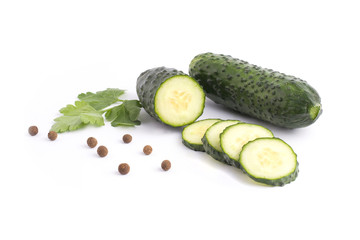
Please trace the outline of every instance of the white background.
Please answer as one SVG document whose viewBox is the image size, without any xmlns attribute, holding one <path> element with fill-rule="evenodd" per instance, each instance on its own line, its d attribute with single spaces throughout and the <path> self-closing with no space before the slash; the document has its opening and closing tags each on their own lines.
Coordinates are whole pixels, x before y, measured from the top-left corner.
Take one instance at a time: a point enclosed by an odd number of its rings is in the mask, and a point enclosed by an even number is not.
<svg viewBox="0 0 360 240">
<path fill-rule="evenodd" d="M 359 134 L 359 65 L 360 61 L 359 8 L 354 1 L 180 1 L 176 2 L 168 1 L 5 1 L 0 2 L 1 155 L 0 163 L 0 239 L 329 239 L 359 239 Z M 303 129 L 286 130 L 236 114 L 208 101 L 201 119 L 212 117 L 237 119 L 270 127 L 275 135 L 289 143 L 298 155 L 300 174 L 296 181 L 283 187 L 265 187 L 252 182 L 238 170 L 215 161 L 204 153 L 194 152 L 184 147 L 181 142 L 181 129 L 170 128 L 155 121 L 142 110 L 140 117 L 143 125 L 133 128 L 114 128 L 108 124 L 99 128 L 89 127 L 75 132 L 60 134 L 55 143 L 47 140 L 47 134 L 60 108 L 75 101 L 77 94 L 88 91 L 96 92 L 110 87 L 128 90 L 125 99 L 136 99 L 136 79 L 140 73 L 152 67 L 167 66 L 187 72 L 189 63 L 196 54 L 209 52 L 228 54 L 255 64 L 300 77 L 317 89 L 322 99 L 323 115 L 312 125 Z M 109 152 L 107 158 L 98 158 L 96 150 L 86 147 L 86 139 L 91 136 L 97 137 L 99 144 L 108 146 Z M 123 162 L 129 163 L 132 171 L 126 176 L 117 174 L 117 166 Z M 160 162 L 168 158 L 172 163 L 172 169 L 166 173 L 160 169 Z M 27 132 L 29 125 L 39 126 L 39 134 L 32 138 Z M 133 134 L 133 143 L 126 145 L 121 140 L 124 133 Z M 153 145 L 153 153 L 147 157 L 141 152 L 145 144 Z"/>
</svg>

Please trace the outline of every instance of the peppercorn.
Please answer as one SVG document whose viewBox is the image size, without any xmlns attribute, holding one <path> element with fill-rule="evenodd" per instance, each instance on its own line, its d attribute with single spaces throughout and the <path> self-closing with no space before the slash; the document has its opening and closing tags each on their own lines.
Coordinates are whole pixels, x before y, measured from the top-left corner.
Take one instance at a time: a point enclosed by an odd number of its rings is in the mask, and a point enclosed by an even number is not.
<svg viewBox="0 0 360 240">
<path fill-rule="evenodd" d="M 130 166 L 126 163 L 122 163 L 118 166 L 118 170 L 120 174 L 124 175 L 128 174 L 130 170 Z"/>
<path fill-rule="evenodd" d="M 97 139 L 93 137 L 89 137 L 87 140 L 87 145 L 91 148 L 92 148 L 96 147 L 97 143 Z"/>
<path fill-rule="evenodd" d="M 104 146 L 100 146 L 97 148 L 97 152 L 100 157 L 105 157 L 108 153 L 108 149 Z"/>
<path fill-rule="evenodd" d="M 143 149 L 144 154 L 148 155 L 152 153 L 152 147 L 150 145 L 146 145 Z"/>
<path fill-rule="evenodd" d="M 132 136 L 129 134 L 125 134 L 123 137 L 123 142 L 126 143 L 130 143 L 132 140 Z"/>
<path fill-rule="evenodd" d="M 50 131 L 48 134 L 48 138 L 52 141 L 56 140 L 57 136 L 57 132 L 53 131 Z"/>
<path fill-rule="evenodd" d="M 29 134 L 32 136 L 34 136 L 38 134 L 38 130 L 37 126 L 30 126 L 28 130 Z"/>
<path fill-rule="evenodd" d="M 168 171 L 171 167 L 171 162 L 169 160 L 165 160 L 161 163 L 161 167 L 164 171 Z"/>
</svg>

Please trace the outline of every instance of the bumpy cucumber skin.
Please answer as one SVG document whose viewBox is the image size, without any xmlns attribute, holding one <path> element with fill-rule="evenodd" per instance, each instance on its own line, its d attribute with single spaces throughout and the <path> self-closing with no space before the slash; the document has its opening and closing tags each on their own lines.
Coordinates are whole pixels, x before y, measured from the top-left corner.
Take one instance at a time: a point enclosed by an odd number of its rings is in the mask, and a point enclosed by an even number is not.
<svg viewBox="0 0 360 240">
<path fill-rule="evenodd" d="M 229 165 L 233 165 L 230 162 L 229 163 L 225 157 L 223 152 L 220 152 L 210 145 L 205 135 L 204 136 L 202 139 L 204 151 L 209 155 L 216 160 L 226 164 Z"/>
<path fill-rule="evenodd" d="M 299 167 L 298 161 L 295 170 L 290 174 L 284 177 L 277 179 L 271 179 L 257 178 L 249 174 L 242 168 L 245 173 L 252 179 L 257 182 L 272 186 L 283 186 L 292 182 L 297 178 L 299 171 Z"/>
<path fill-rule="evenodd" d="M 257 182 L 272 186 L 283 186 L 292 182 L 295 181 L 299 173 L 299 164 L 297 160 L 296 161 L 296 166 L 293 172 L 288 175 L 278 179 L 271 179 L 259 178 L 254 176 L 247 172 L 245 168 L 241 165 L 241 152 L 240 154 L 240 158 L 239 163 L 243 172 L 247 175 L 252 179 Z M 282 140 L 278 138 L 273 138 L 274 140 L 278 140 L 283 142 L 287 145 L 292 149 L 290 146 Z M 245 143 L 244 148 L 246 148 L 246 145 L 250 143 L 250 142 L 246 144 Z M 296 157 L 296 153 L 292 150 L 293 153 Z"/>
<path fill-rule="evenodd" d="M 204 145 L 192 144 L 190 143 L 183 139 L 182 138 L 182 143 L 187 147 L 192 150 L 196 151 L 205 152 L 205 150 L 203 146 Z"/>
<path fill-rule="evenodd" d="M 206 153 L 216 160 L 231 166 L 233 166 L 241 169 L 241 165 L 237 162 L 234 161 L 228 157 L 227 156 L 224 152 L 221 152 L 216 149 L 209 143 L 207 138 L 206 137 L 206 131 L 203 138 L 202 137 L 203 146 L 205 150 Z M 225 121 L 236 121 L 237 123 L 234 122 L 233 125 L 241 123 L 242 123 L 241 121 L 233 120 L 222 120 Z M 232 125 L 228 125 L 231 126 L 233 126 Z"/>
<path fill-rule="evenodd" d="M 244 172 L 244 170 L 241 164 L 237 161 L 235 161 L 229 157 L 228 157 L 226 153 L 222 152 L 220 152 L 210 145 L 205 135 L 202 139 L 203 145 L 206 153 L 216 160 L 226 164 L 230 166 L 236 167 Z"/>
<path fill-rule="evenodd" d="M 216 103 L 221 104 L 243 114 L 266 121 L 278 126 L 288 128 L 296 128 L 305 127 L 315 122 L 322 112 L 320 97 L 316 90 L 304 81 L 298 78 L 271 70 L 259 67 L 238 59 L 220 54 L 208 53 L 196 55 L 189 66 L 189 74 L 198 81 L 203 88 L 207 96 Z"/>
<path fill-rule="evenodd" d="M 189 77 L 190 76 L 181 71 L 172 68 L 160 67 L 156 67 L 158 68 L 153 68 L 145 71 L 141 73 L 137 80 L 136 90 L 139 99 L 145 111 L 151 116 L 155 119 L 161 122 L 174 127 L 181 127 L 179 126 L 174 126 L 168 123 L 163 122 L 156 112 L 155 109 L 155 98 L 157 91 L 162 83 L 168 79 L 175 76 L 185 76 Z M 194 121 L 203 113 L 201 112 Z"/>
<path fill-rule="evenodd" d="M 272 186 L 283 186 L 292 182 L 297 178 L 299 171 L 299 165 L 297 161 L 297 164 L 294 172 L 293 172 L 289 175 L 285 177 L 279 179 L 273 180 L 265 179 L 261 178 L 257 178 L 248 174 L 247 175 L 254 180 L 258 182 L 266 184 Z"/>
<path fill-rule="evenodd" d="M 203 144 L 193 144 L 185 140 L 184 136 L 183 134 L 186 127 L 191 126 L 189 125 L 185 127 L 182 132 L 182 143 L 187 147 L 192 150 L 197 151 L 205 152 L 205 150 Z M 198 122 L 209 120 L 214 120 L 221 121 L 221 119 L 205 119 L 197 121 Z M 214 125 L 216 123 L 215 121 Z M 196 123 L 195 121 L 194 123 Z"/>
</svg>

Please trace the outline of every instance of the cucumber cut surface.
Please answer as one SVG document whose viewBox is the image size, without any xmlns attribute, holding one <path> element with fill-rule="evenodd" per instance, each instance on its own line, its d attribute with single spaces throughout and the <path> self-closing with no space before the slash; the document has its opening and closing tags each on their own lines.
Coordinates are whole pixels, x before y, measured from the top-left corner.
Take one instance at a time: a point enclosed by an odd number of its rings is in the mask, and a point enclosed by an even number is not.
<svg viewBox="0 0 360 240">
<path fill-rule="evenodd" d="M 143 107 L 148 114 L 157 120 L 174 127 L 178 127 L 187 125 L 195 121 L 203 112 L 205 104 L 205 94 L 201 86 L 191 77 L 182 72 L 172 68 L 159 67 L 145 71 L 138 77 L 136 89 L 140 101 Z"/>
<path fill-rule="evenodd" d="M 227 164 L 232 165 L 225 157 L 220 145 L 220 135 L 226 127 L 236 124 L 241 122 L 237 120 L 223 120 L 214 124 L 210 127 L 209 127 L 205 133 L 204 137 L 202 139 L 203 145 L 205 152 L 215 159 L 219 161 L 223 162 Z"/>
<path fill-rule="evenodd" d="M 219 119 L 203 119 L 205 120 L 200 120 L 193 123 L 185 127 L 182 132 L 182 141 L 185 146 L 193 150 L 198 151 L 205 151 L 203 145 L 201 138 L 202 139 L 207 129 L 217 122 L 221 120 Z"/>
<path fill-rule="evenodd" d="M 155 111 L 159 117 L 163 122 L 173 126 L 183 126 L 196 120 L 202 113 L 204 106 L 204 96 L 201 87 L 188 76 L 174 76 L 162 84 L 159 88 L 155 96 Z"/>
<path fill-rule="evenodd" d="M 259 138 L 246 144 L 240 154 L 240 163 L 246 173 L 255 181 L 275 186 L 282 186 L 295 180 L 298 174 L 298 167 L 297 156 L 291 147 L 279 138 Z"/>
<path fill-rule="evenodd" d="M 250 141 L 254 140 L 261 137 L 273 137 L 273 133 L 268 129 L 259 125 L 243 123 L 240 123 L 235 125 L 230 126 L 225 129 L 220 136 L 220 144 L 223 151 L 226 155 L 225 156 L 229 158 L 228 160 L 233 162 L 237 165 L 239 162 L 239 157 L 243 146 Z"/>
</svg>

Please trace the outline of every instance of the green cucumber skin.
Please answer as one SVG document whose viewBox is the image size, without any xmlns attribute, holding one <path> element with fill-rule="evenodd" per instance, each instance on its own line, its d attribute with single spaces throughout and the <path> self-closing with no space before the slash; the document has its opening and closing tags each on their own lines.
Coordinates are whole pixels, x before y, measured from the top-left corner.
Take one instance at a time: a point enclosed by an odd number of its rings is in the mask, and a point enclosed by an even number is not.
<svg viewBox="0 0 360 240">
<path fill-rule="evenodd" d="M 227 156 L 228 155 L 223 152 L 220 152 L 210 145 L 207 140 L 205 136 L 202 138 L 203 146 L 204 148 L 206 153 L 216 160 L 226 164 L 240 169 L 243 171 L 245 171 L 244 170 L 241 165 L 238 161 L 235 161 Z"/>
<path fill-rule="evenodd" d="M 190 76 L 183 72 L 172 68 L 160 67 L 156 67 L 158 68 L 153 68 L 145 71 L 141 73 L 137 80 L 136 89 L 138 97 L 145 111 L 151 116 L 158 121 L 164 123 L 161 119 L 157 114 L 155 110 L 155 96 L 161 84 L 171 77 L 178 76 Z M 166 122 L 165 124 L 172 126 Z M 179 127 L 178 125 L 173 127 Z M 198 117 L 203 113 L 201 113 Z"/>
<path fill-rule="evenodd" d="M 221 104 L 243 114 L 269 122 L 277 126 L 288 128 L 296 128 L 305 127 L 315 122 L 321 114 L 321 100 L 317 91 L 304 81 L 298 78 L 271 70 L 259 67 L 238 59 L 220 54 L 208 53 L 196 55 L 189 66 L 189 74 L 198 81 L 203 88 L 207 96 L 216 103 Z"/>
<path fill-rule="evenodd" d="M 216 160 L 226 164 L 228 165 L 232 165 L 231 162 L 227 161 L 227 159 L 225 157 L 223 152 L 220 152 L 213 147 L 209 144 L 207 139 L 205 135 L 204 136 L 202 139 L 204 151 L 209 155 Z"/>
<path fill-rule="evenodd" d="M 187 147 L 192 150 L 196 151 L 205 152 L 205 150 L 203 146 L 204 145 L 192 144 L 190 143 L 183 139 L 182 138 L 182 143 Z"/>
<path fill-rule="evenodd" d="M 222 152 L 221 152 L 216 149 L 209 143 L 207 137 L 206 139 L 206 134 L 205 132 L 203 139 L 202 137 L 203 146 L 205 150 L 206 153 L 216 160 L 231 166 L 233 166 L 237 168 L 242 169 L 240 164 L 234 161 L 228 157 L 226 153 Z M 243 123 L 241 121 L 233 120 L 223 120 L 226 121 L 234 121 L 238 122 L 233 124 Z M 231 124 L 230 126 L 232 126 Z"/>
<path fill-rule="evenodd" d="M 203 144 L 193 144 L 185 140 L 183 133 L 184 133 L 184 131 L 183 129 L 182 136 L 182 143 L 187 147 L 192 150 L 197 151 L 205 152 L 205 150 Z M 199 120 L 198 122 L 209 120 L 216 120 L 221 121 L 221 119 L 215 118 L 217 119 L 213 118 L 209 119 L 211 118 L 207 119 Z M 192 124 L 190 124 L 184 128 L 184 129 L 190 125 Z M 194 123 L 196 123 L 195 121 Z"/>
<path fill-rule="evenodd" d="M 271 180 L 272 179 L 257 178 L 247 173 L 246 170 L 243 170 L 250 178 L 257 182 L 272 186 L 283 186 L 292 182 L 296 179 L 299 173 L 299 164 L 298 161 L 295 170 L 291 174 L 286 176 L 279 179 L 275 179 Z"/>
</svg>

